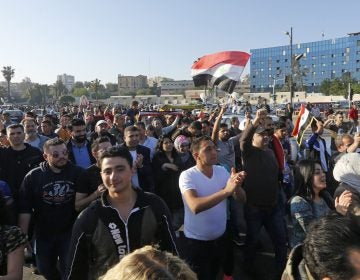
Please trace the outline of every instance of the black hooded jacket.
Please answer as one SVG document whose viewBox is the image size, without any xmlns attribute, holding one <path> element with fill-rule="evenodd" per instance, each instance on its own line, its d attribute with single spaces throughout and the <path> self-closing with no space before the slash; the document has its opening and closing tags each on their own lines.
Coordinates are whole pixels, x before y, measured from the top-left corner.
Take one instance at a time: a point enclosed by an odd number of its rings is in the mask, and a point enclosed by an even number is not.
<svg viewBox="0 0 360 280">
<path fill-rule="evenodd" d="M 153 194 L 145 192 L 139 189 L 135 189 L 137 196 L 136 202 L 126 222 L 121 218 L 116 209 L 112 207 L 107 198 L 108 191 L 104 192 L 100 199 L 92 202 L 89 207 L 82 211 L 75 223 L 73 229 L 72 238 L 68 256 L 66 279 L 74 279 L 79 280 L 96 279 L 103 274 L 114 265 L 125 255 L 133 251 L 146 245 L 158 244 L 161 250 L 165 250 L 173 253 L 178 254 L 169 210 L 163 200 L 157 196 Z"/>
</svg>

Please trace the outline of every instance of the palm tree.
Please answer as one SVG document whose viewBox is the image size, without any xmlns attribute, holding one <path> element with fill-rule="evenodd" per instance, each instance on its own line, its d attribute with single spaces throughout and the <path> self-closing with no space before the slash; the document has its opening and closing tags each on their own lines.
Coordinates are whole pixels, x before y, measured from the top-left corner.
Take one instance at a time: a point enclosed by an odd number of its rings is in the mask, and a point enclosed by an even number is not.
<svg viewBox="0 0 360 280">
<path fill-rule="evenodd" d="M 95 93 L 96 102 L 98 99 L 98 93 L 100 86 L 100 82 L 101 82 L 100 80 L 96 78 L 95 80 L 91 81 L 90 87 Z"/>
<path fill-rule="evenodd" d="M 10 82 L 13 77 L 15 73 L 15 69 L 10 66 L 4 66 L 2 71 L 1 69 L 1 71 L 4 77 L 7 82 L 8 88 L 8 100 L 9 102 L 11 97 L 10 90 Z"/>
</svg>

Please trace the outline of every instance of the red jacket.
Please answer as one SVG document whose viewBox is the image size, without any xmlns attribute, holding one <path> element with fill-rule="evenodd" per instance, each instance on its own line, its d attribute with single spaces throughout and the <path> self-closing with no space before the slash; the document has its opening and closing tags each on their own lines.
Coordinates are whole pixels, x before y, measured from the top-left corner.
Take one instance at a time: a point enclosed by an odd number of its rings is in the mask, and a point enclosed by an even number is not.
<svg viewBox="0 0 360 280">
<path fill-rule="evenodd" d="M 358 110 L 353 108 L 351 108 L 349 112 L 349 118 L 353 120 L 358 120 Z"/>
</svg>

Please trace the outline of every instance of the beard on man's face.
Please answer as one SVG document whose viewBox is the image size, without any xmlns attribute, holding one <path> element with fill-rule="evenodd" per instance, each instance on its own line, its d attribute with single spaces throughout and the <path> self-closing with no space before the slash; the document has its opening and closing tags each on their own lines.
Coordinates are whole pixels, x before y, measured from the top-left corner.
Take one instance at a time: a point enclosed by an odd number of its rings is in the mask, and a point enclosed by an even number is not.
<svg viewBox="0 0 360 280">
<path fill-rule="evenodd" d="M 77 135 L 79 136 L 74 136 L 74 138 L 75 142 L 80 143 L 84 143 L 86 140 L 86 136 L 84 135 Z"/>
<path fill-rule="evenodd" d="M 107 134 L 109 133 L 105 130 L 101 130 L 99 133 L 99 134 L 101 137 L 109 135 Z"/>
</svg>

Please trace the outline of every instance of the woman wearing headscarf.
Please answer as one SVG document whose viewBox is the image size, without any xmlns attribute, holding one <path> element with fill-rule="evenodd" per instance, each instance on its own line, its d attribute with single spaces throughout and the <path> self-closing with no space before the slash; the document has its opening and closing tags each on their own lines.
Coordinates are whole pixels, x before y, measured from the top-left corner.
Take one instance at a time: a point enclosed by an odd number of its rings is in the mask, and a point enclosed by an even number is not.
<svg viewBox="0 0 360 280">
<path fill-rule="evenodd" d="M 360 216 L 360 153 L 348 153 L 340 157 L 340 158 L 335 165 L 333 172 L 334 178 L 336 181 L 340 182 L 334 193 L 335 200 L 339 200 L 341 196 L 345 193 L 351 193 L 351 200 L 349 204 L 349 213 L 354 214 L 352 215 Z"/>
<path fill-rule="evenodd" d="M 194 166 L 195 166 L 195 161 L 190 151 L 190 143 L 189 139 L 185 136 L 184 135 L 180 135 L 176 137 L 174 142 L 174 146 L 178 154 L 179 155 L 183 165 L 183 170 L 185 170 Z"/>
</svg>

